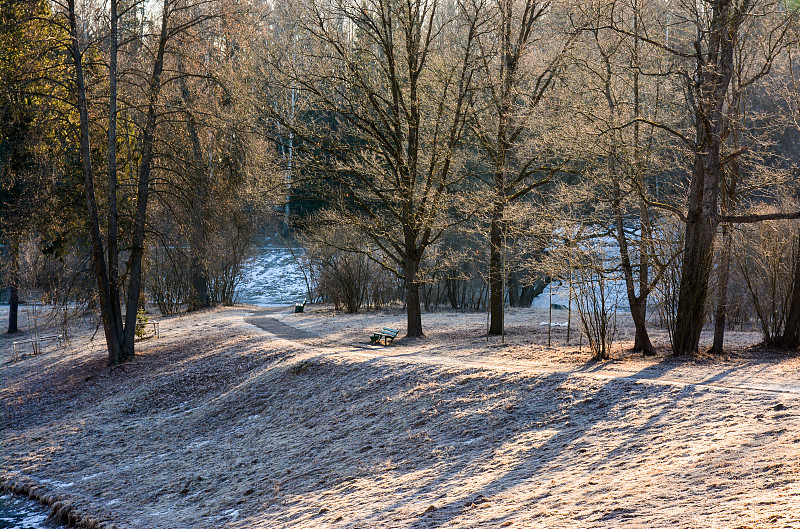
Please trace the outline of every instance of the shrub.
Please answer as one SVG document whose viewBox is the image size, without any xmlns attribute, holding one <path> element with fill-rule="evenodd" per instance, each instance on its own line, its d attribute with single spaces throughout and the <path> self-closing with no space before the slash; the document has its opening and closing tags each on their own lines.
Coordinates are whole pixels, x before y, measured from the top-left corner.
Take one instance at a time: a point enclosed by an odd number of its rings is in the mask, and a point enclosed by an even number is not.
<svg viewBox="0 0 800 529">
<path fill-rule="evenodd" d="M 209 295 L 211 303 L 227 305 L 232 305 L 236 302 L 237 290 L 244 276 L 246 262 L 251 257 L 254 245 L 252 235 L 248 228 L 231 223 L 224 231 L 218 230 L 210 240 L 208 246 L 207 268 Z"/>
<path fill-rule="evenodd" d="M 156 305 L 161 313 L 165 315 L 178 313 L 187 301 L 191 293 L 191 279 L 189 275 L 189 265 L 187 256 L 180 249 L 161 246 L 152 246 L 148 251 L 146 264 L 145 285 L 151 299 Z"/>
<path fill-rule="evenodd" d="M 583 331 L 587 338 L 594 359 L 608 359 L 616 330 L 615 318 L 619 303 L 619 276 L 607 268 L 608 257 L 600 241 L 596 241 L 572 252 L 572 282 L 576 291 L 574 299 Z"/>
<path fill-rule="evenodd" d="M 794 269 L 798 262 L 797 227 L 793 221 L 770 221 L 743 227 L 740 231 L 736 240 L 734 253 L 738 269 L 745 283 L 756 315 L 760 324 L 764 343 L 772 345 L 778 342 L 782 336 L 788 314 Z"/>
<path fill-rule="evenodd" d="M 376 262 L 376 250 L 368 245 L 353 228 L 339 224 L 321 223 L 306 230 L 299 240 L 306 250 L 302 261 L 306 276 L 311 283 L 316 298 L 333 304 L 337 310 L 344 310 L 349 313 L 356 313 L 366 306 L 381 307 L 397 299 L 400 292 L 395 276 Z"/>
</svg>

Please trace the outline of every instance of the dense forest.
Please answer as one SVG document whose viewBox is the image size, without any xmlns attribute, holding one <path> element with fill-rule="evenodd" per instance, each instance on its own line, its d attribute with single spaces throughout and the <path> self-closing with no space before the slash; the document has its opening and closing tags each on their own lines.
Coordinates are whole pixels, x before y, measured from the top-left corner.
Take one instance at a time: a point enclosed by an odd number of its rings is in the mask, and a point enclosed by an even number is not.
<svg viewBox="0 0 800 529">
<path fill-rule="evenodd" d="M 0 0 L 0 233 L 2 298 L 10 304 L 8 332 L 16 332 L 19 300 L 56 306 L 66 326 L 71 314 L 91 309 L 100 316 L 110 364 L 133 356 L 138 310 L 146 301 L 165 314 L 234 302 L 245 265 L 264 233 L 279 231 L 294 248 L 308 279 L 310 298 L 351 312 L 401 303 L 407 314 L 407 336 L 423 336 L 422 313 L 442 307 L 489 312 L 488 334 L 503 334 L 505 306 L 529 306 L 551 281 L 569 285 L 570 298 L 595 357 L 608 357 L 609 323 L 617 310 L 629 311 L 636 328 L 634 349 L 655 355 L 647 327 L 656 319 L 668 328 L 674 356 L 697 354 L 704 325 L 714 325 L 713 352 L 723 352 L 726 327 L 748 321 L 761 329 L 765 345 L 796 349 L 800 335 L 800 192 L 798 178 L 800 21 L 795 3 L 788 0 L 563 0 L 299 0 L 287 3 L 228 0 L 91 1 Z"/>
</svg>

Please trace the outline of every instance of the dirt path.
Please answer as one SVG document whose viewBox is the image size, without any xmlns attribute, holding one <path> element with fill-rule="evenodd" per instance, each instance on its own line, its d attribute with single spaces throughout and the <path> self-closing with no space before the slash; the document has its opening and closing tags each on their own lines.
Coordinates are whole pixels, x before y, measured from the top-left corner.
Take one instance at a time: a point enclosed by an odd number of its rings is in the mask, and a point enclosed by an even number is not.
<svg viewBox="0 0 800 529">
<path fill-rule="evenodd" d="M 308 332 L 290 326 L 270 316 L 273 312 L 258 312 L 250 316 L 244 318 L 244 321 L 282 339 L 293 341 L 306 340 L 318 337 Z"/>
</svg>

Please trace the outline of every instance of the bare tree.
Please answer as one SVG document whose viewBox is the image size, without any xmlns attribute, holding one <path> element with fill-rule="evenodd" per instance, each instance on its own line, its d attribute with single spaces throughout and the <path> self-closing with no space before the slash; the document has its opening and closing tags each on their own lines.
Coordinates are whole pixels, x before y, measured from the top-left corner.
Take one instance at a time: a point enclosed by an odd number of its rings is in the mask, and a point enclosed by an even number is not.
<svg viewBox="0 0 800 529">
<path fill-rule="evenodd" d="M 300 36 L 298 46 L 306 55 L 293 69 L 281 68 L 287 85 L 297 88 L 317 110 L 300 123 L 288 123 L 277 110 L 271 116 L 283 126 L 292 128 L 307 154 L 315 154 L 318 165 L 311 169 L 334 179 L 339 195 L 339 213 L 344 221 L 356 226 L 377 249 L 368 254 L 405 281 L 408 337 L 423 336 L 420 301 L 421 265 L 426 249 L 437 241 L 447 227 L 464 219 L 454 215 L 460 201 L 466 203 L 465 176 L 457 156 L 472 93 L 475 41 L 482 28 L 477 14 L 483 7 L 483 3 L 409 0 L 372 0 L 361 3 L 345 1 L 309 2 L 297 20 Z"/>
<path fill-rule="evenodd" d="M 64 102 L 68 77 L 63 62 L 63 50 L 56 45 L 65 35 L 50 25 L 51 11 L 47 2 L 20 0 L 11 0 L 3 4 L 0 19 L 0 288 L 8 288 L 9 300 L 8 333 L 18 332 L 18 315 L 20 268 L 20 244 L 35 232 L 41 240 L 43 248 L 50 245 L 53 238 L 61 238 L 75 216 L 75 210 L 68 205 L 73 197 L 69 190 L 70 161 L 67 152 L 75 146 L 70 140 L 70 123 L 63 117 L 70 112 Z M 57 194 L 52 191 L 58 187 L 65 191 Z"/>
<path fill-rule="evenodd" d="M 722 156 L 725 121 L 724 109 L 733 73 L 736 40 L 748 19 L 768 15 L 780 8 L 779 4 L 759 5 L 756 1 L 746 0 L 741 1 L 725 0 L 712 3 L 706 12 L 698 12 L 698 36 L 694 43 L 695 68 L 693 78 L 687 78 L 687 86 L 694 112 L 695 133 L 694 146 L 695 158 L 689 193 L 684 254 L 673 353 L 679 355 L 696 353 L 702 328 L 712 262 L 715 233 L 720 220 L 719 199 L 724 166 L 739 156 L 736 152 L 726 158 Z M 769 73 L 775 53 L 781 49 L 787 20 L 785 16 L 763 37 L 768 39 L 766 49 L 769 53 L 761 68 L 756 70 L 753 78 L 741 82 L 744 86 Z"/>
<path fill-rule="evenodd" d="M 87 224 L 91 242 L 93 269 L 97 284 L 98 298 L 110 363 L 115 364 L 124 361 L 133 355 L 137 311 L 142 284 L 142 261 L 147 223 L 147 212 L 157 124 L 161 111 L 160 94 L 165 81 L 163 77 L 168 44 L 175 36 L 208 18 L 208 12 L 202 9 L 202 4 L 188 4 L 181 1 L 165 0 L 160 4 L 159 19 L 154 35 L 144 35 L 140 43 L 140 58 L 147 61 L 138 72 L 140 80 L 144 78 L 142 106 L 137 109 L 142 117 L 137 156 L 138 166 L 133 184 L 135 191 L 132 230 L 128 241 L 126 269 L 127 275 L 125 311 L 122 315 L 122 295 L 119 274 L 119 261 L 122 253 L 119 244 L 119 227 L 117 156 L 117 111 L 119 16 L 117 0 L 110 0 L 110 32 L 106 35 L 94 35 L 83 31 L 86 14 L 78 11 L 74 0 L 68 0 L 67 4 L 58 4 L 67 22 L 70 37 L 68 48 L 74 72 L 79 122 L 80 149 L 87 213 Z M 106 224 L 102 224 L 96 188 L 91 141 L 93 127 L 97 125 L 95 116 L 90 114 L 86 59 L 102 52 L 96 46 L 105 40 L 109 41 L 107 127 Z"/>
<path fill-rule="evenodd" d="M 781 339 L 781 346 L 786 349 L 796 349 L 800 343 L 800 261 L 794 264 L 794 273 L 792 283 L 792 294 L 789 312 L 783 335 Z M 800 129 L 800 122 L 798 122 L 798 108 L 800 104 L 800 86 L 795 71 L 795 59 L 796 43 L 800 41 L 797 37 L 799 30 L 796 24 L 791 28 L 795 46 L 790 46 L 788 52 L 789 94 L 788 101 L 795 131 Z M 800 238 L 798 244 L 798 252 L 800 252 Z"/>
<path fill-rule="evenodd" d="M 693 130 L 690 134 L 663 122 L 651 123 L 681 139 L 693 157 L 686 214 L 674 208 L 668 208 L 684 220 L 686 227 L 680 288 L 673 345 L 674 355 L 691 354 L 697 352 L 705 311 L 713 258 L 714 241 L 719 223 L 724 220 L 734 222 L 763 220 L 777 217 L 719 215 L 719 200 L 725 167 L 739 157 L 743 152 L 723 153 L 726 127 L 726 105 L 734 72 L 736 44 L 744 31 L 757 31 L 761 39 L 750 43 L 759 49 L 757 66 L 751 69 L 751 77 L 742 80 L 742 86 L 747 86 L 770 73 L 776 56 L 784 50 L 788 25 L 793 16 L 787 13 L 782 3 L 768 0 L 719 0 L 712 2 L 683 2 L 669 6 L 672 22 L 667 25 L 667 30 L 656 35 L 644 28 L 635 32 L 614 20 L 612 26 L 623 34 L 636 35 L 641 41 L 671 56 L 678 67 L 674 71 L 683 84 Z"/>
<path fill-rule="evenodd" d="M 574 52 L 576 67 L 570 82 L 576 93 L 573 105 L 574 119 L 582 129 L 575 133 L 574 146 L 579 147 L 585 170 L 581 186 L 585 189 L 583 221 L 595 223 L 597 231 L 615 237 L 619 250 L 618 266 L 635 328 L 634 349 L 648 356 L 656 354 L 647 329 L 647 301 L 675 255 L 665 255 L 659 245 L 654 244 L 653 231 L 666 220 L 651 204 L 676 204 L 676 196 L 664 182 L 672 179 L 674 172 L 669 169 L 680 147 L 670 135 L 653 123 L 680 128 L 681 108 L 674 103 L 680 94 L 671 83 L 664 82 L 674 74 L 674 60 L 660 48 L 647 45 L 639 34 L 656 35 L 663 29 L 663 5 L 642 0 L 621 1 L 584 4 L 581 9 L 586 22 L 581 30 L 581 40 Z M 571 198 L 578 198 L 579 193 L 573 190 Z"/>
<path fill-rule="evenodd" d="M 569 34 L 556 31 L 544 24 L 551 7 L 551 1 L 525 0 L 498 0 L 477 16 L 488 16 L 487 23 L 492 31 L 481 34 L 477 40 L 480 51 L 479 90 L 476 95 L 474 111 L 470 113 L 469 123 L 474 134 L 488 159 L 492 175 L 492 201 L 489 232 L 489 257 L 490 317 L 489 334 L 503 334 L 504 282 L 503 249 L 506 232 L 505 213 L 508 204 L 547 182 L 563 161 L 551 146 L 541 139 L 532 149 L 530 136 L 544 131 L 533 124 L 532 112 L 540 104 L 562 68 L 565 52 L 572 40 Z"/>
<path fill-rule="evenodd" d="M 798 260 L 798 249 L 796 243 L 798 232 L 797 227 L 788 221 L 771 221 L 746 226 L 738 230 L 735 255 L 737 264 L 762 330 L 763 344 L 769 346 L 780 344 L 790 310 L 792 291 L 792 280 L 794 273 L 794 265 Z"/>
<path fill-rule="evenodd" d="M 732 73 L 723 122 L 722 154 L 729 161 L 724 164 L 720 184 L 720 213 L 723 218 L 746 206 L 748 195 L 762 195 L 758 200 L 763 200 L 763 193 L 788 187 L 793 177 L 787 164 L 776 160 L 774 140 L 787 125 L 786 111 L 776 111 L 782 106 L 781 95 L 765 76 L 772 71 L 774 77 L 787 78 L 785 55 L 786 48 L 790 43 L 790 38 L 785 37 L 771 49 L 768 40 L 764 51 L 765 28 L 751 23 L 749 30 L 741 32 L 735 38 Z M 711 351 L 717 354 L 723 353 L 724 337 L 728 308 L 728 289 L 733 248 L 733 226 L 726 222 L 721 222 L 721 241 L 716 280 L 716 306 L 714 310 L 714 339 Z M 772 57 L 773 66 L 768 69 L 763 67 L 760 58 L 766 52 L 767 57 Z"/>
</svg>

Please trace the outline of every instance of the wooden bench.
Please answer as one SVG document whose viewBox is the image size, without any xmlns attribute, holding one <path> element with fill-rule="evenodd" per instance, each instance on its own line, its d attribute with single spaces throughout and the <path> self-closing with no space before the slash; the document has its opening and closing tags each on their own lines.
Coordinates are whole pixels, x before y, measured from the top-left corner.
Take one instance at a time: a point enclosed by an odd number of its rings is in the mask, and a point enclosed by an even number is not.
<svg viewBox="0 0 800 529">
<path fill-rule="evenodd" d="M 156 338 L 160 338 L 160 327 L 158 321 L 149 321 L 145 322 L 136 323 L 136 327 L 137 333 L 141 329 L 143 329 L 148 326 L 153 326 L 153 334 Z"/>
<path fill-rule="evenodd" d="M 303 313 L 307 301 L 305 300 L 301 303 L 296 303 L 294 308 L 294 312 L 297 313 Z"/>
<path fill-rule="evenodd" d="M 377 331 L 370 336 L 370 344 L 379 344 L 382 339 L 384 340 L 384 346 L 388 345 L 388 343 L 393 341 L 396 337 L 400 330 L 383 327 L 381 331 Z"/>
<path fill-rule="evenodd" d="M 63 334 L 54 334 L 56 335 L 38 336 L 24 340 L 12 341 L 13 358 L 15 362 L 19 359 L 18 346 L 29 343 L 33 345 L 33 353 L 38 355 L 39 349 L 39 343 L 41 342 L 56 341 L 60 346 L 63 339 Z"/>
</svg>

